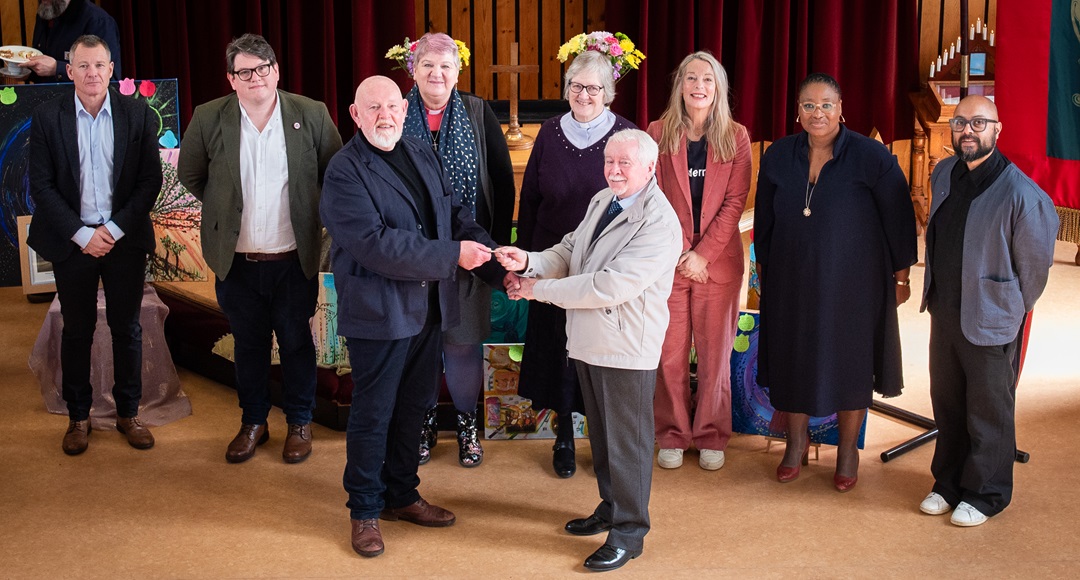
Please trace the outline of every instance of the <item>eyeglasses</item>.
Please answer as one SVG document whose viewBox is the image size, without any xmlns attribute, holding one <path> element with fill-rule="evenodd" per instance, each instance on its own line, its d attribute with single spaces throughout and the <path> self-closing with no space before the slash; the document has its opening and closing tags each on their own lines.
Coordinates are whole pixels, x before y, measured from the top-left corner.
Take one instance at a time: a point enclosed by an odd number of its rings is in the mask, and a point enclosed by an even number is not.
<svg viewBox="0 0 1080 580">
<path fill-rule="evenodd" d="M 263 64 L 253 68 L 234 70 L 231 74 L 243 81 L 251 81 L 253 74 L 257 75 L 259 77 L 265 77 L 270 73 L 271 64 Z"/>
<path fill-rule="evenodd" d="M 573 94 L 578 94 L 585 90 L 589 95 L 594 96 L 598 95 L 601 90 L 603 90 L 603 87 L 598 85 L 585 85 L 575 82 L 571 82 L 569 85 L 569 89 Z"/>
<path fill-rule="evenodd" d="M 1000 121 L 978 117 L 969 120 L 962 117 L 955 117 L 948 120 L 951 129 L 955 132 L 961 132 L 965 130 L 966 126 L 970 125 L 973 131 L 977 133 L 983 132 L 987 127 L 987 123 L 997 123 Z"/>
<path fill-rule="evenodd" d="M 837 104 L 825 102 L 825 103 L 818 104 L 810 102 L 799 103 L 800 110 L 805 113 L 810 115 L 814 114 L 815 110 L 819 109 L 826 114 L 832 114 L 836 109 Z"/>
</svg>

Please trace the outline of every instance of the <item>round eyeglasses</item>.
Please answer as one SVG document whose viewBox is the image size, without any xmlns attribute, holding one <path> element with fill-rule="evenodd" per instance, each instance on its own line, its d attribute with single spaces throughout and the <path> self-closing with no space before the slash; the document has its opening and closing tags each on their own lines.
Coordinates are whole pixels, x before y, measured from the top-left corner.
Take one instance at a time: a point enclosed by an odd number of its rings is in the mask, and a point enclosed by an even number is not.
<svg viewBox="0 0 1080 580">
<path fill-rule="evenodd" d="M 259 77 L 265 77 L 269 74 L 271 66 L 270 64 L 263 64 L 253 68 L 241 69 L 233 71 L 232 74 L 243 81 L 250 81 L 254 73 Z"/>
<path fill-rule="evenodd" d="M 596 85 L 585 85 L 575 82 L 571 82 L 569 85 L 569 89 L 573 94 L 578 94 L 585 90 L 589 95 L 594 96 L 598 95 L 603 88 L 602 86 Z"/>
<path fill-rule="evenodd" d="M 973 131 L 977 133 L 983 132 L 987 127 L 987 123 L 997 123 L 1000 121 L 978 117 L 969 120 L 962 117 L 955 117 L 948 120 L 951 129 L 955 132 L 961 132 L 965 130 L 966 126 L 970 125 Z"/>
</svg>

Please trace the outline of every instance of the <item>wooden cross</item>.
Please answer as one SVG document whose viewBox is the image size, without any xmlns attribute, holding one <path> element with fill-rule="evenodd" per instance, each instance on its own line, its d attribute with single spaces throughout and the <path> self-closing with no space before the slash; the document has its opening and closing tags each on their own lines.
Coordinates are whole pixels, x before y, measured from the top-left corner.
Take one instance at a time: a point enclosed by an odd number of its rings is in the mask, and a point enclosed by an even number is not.
<svg viewBox="0 0 1080 580">
<path fill-rule="evenodd" d="M 538 73 L 538 65 L 518 65 L 519 44 L 515 42 L 511 44 L 510 65 L 493 65 L 490 70 L 495 73 L 510 73 L 510 119 L 509 128 L 504 135 L 510 150 L 522 150 L 531 148 L 533 144 L 533 138 L 521 133 L 518 115 L 518 73 Z"/>
</svg>

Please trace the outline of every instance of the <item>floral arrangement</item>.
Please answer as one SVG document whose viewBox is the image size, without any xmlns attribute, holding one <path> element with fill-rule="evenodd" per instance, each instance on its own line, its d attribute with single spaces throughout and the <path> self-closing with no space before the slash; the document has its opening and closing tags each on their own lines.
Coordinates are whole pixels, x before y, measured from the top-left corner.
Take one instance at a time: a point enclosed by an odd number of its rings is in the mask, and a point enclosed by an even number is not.
<svg viewBox="0 0 1080 580">
<path fill-rule="evenodd" d="M 642 52 L 636 49 L 634 44 L 629 37 L 619 31 L 613 34 L 605 31 L 597 31 L 587 34 L 578 34 L 560 47 L 557 56 L 560 62 L 566 62 L 571 55 L 576 55 L 589 50 L 602 53 L 609 58 L 614 70 L 613 78 L 617 81 L 630 71 L 638 69 L 642 60 L 646 58 Z"/>
<path fill-rule="evenodd" d="M 402 69 L 406 71 L 411 77 L 414 73 L 413 62 L 418 40 L 412 42 L 407 36 L 401 44 L 391 47 L 385 55 L 385 58 L 395 61 L 399 64 L 390 70 Z M 464 42 L 456 39 L 454 41 L 458 48 L 458 53 L 463 67 L 469 65 L 471 55 L 470 51 Z"/>
</svg>

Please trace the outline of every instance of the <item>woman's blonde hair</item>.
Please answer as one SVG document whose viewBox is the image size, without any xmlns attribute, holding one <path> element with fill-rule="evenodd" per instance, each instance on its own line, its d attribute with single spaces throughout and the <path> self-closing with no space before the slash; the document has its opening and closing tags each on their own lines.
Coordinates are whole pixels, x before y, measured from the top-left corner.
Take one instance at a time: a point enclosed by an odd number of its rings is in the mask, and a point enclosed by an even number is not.
<svg viewBox="0 0 1080 580">
<path fill-rule="evenodd" d="M 660 118 L 662 130 L 659 148 L 662 154 L 676 155 L 681 146 L 681 141 L 692 128 L 692 122 L 686 109 L 682 94 L 682 85 L 688 65 L 697 60 L 705 61 L 711 67 L 715 81 L 715 97 L 707 115 L 703 130 L 714 161 L 728 161 L 735 158 L 737 145 L 737 132 L 740 125 L 733 120 L 731 113 L 728 94 L 729 90 L 728 80 L 725 70 L 714 56 L 709 51 L 697 51 L 685 57 L 673 75 L 671 95 L 667 107 Z"/>
</svg>

